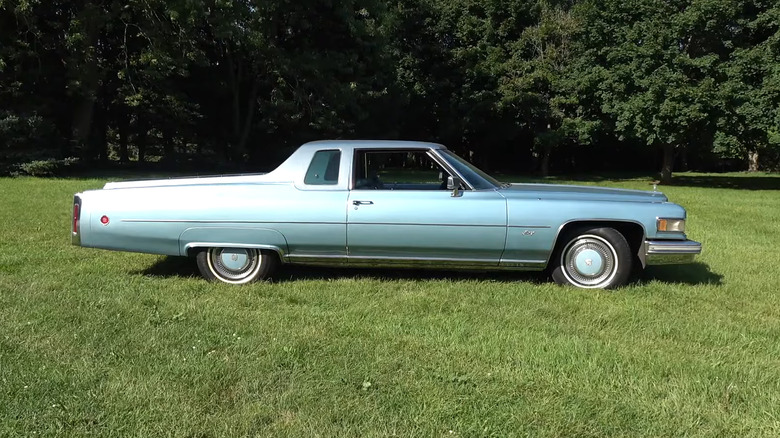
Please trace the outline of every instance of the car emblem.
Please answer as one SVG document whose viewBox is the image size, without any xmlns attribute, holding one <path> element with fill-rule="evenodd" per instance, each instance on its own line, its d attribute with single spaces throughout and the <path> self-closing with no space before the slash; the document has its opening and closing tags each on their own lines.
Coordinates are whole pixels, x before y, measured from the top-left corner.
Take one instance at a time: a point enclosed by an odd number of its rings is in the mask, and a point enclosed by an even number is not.
<svg viewBox="0 0 780 438">
<path fill-rule="evenodd" d="M 231 254 L 231 259 L 232 261 L 236 261 L 238 260 L 238 256 L 237 254 L 233 254 L 232 256 Z"/>
<path fill-rule="evenodd" d="M 591 259 L 587 259 L 586 258 L 585 263 L 588 266 L 592 266 L 593 262 L 593 260 Z"/>
<path fill-rule="evenodd" d="M 535 231 L 529 230 L 525 230 L 523 234 L 525 236 L 531 236 L 535 235 Z"/>
</svg>

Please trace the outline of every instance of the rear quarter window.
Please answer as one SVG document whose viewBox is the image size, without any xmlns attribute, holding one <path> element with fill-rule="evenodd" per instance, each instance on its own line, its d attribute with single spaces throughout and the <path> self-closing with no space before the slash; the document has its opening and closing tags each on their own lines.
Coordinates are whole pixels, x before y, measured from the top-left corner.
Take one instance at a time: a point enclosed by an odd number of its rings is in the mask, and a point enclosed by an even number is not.
<svg viewBox="0 0 780 438">
<path fill-rule="evenodd" d="M 338 185 L 340 166 L 341 151 L 337 150 L 324 150 L 322 151 L 317 151 L 314 155 L 305 176 L 304 184 L 309 185 Z"/>
</svg>

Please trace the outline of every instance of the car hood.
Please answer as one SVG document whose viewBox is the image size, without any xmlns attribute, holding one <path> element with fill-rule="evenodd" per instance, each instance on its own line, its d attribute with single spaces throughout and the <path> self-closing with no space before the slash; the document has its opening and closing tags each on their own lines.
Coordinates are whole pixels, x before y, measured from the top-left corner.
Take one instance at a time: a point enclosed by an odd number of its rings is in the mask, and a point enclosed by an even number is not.
<svg viewBox="0 0 780 438">
<path fill-rule="evenodd" d="M 658 203 L 667 202 L 668 198 L 662 193 L 657 191 L 647 191 L 609 188 L 588 186 L 547 184 L 513 184 L 499 191 L 509 197 L 548 199 L 560 199 L 606 201 L 618 201 L 639 202 Z"/>
</svg>

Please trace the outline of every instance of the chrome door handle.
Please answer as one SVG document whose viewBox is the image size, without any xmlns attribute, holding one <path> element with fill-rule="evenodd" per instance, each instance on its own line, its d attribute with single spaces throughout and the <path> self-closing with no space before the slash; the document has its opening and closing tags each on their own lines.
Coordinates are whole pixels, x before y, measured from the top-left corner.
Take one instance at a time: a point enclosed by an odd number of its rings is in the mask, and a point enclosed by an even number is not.
<svg viewBox="0 0 780 438">
<path fill-rule="evenodd" d="M 375 203 L 372 201 L 362 201 L 356 200 L 352 202 L 354 206 L 367 205 L 372 205 Z"/>
</svg>

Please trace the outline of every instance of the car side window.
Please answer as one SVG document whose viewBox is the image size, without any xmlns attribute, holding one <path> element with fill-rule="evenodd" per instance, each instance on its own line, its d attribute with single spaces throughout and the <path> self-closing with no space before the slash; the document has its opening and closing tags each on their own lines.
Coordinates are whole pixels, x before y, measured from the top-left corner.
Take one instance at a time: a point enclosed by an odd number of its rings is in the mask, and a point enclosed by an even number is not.
<svg viewBox="0 0 780 438">
<path fill-rule="evenodd" d="M 361 190 L 447 190 L 447 178 L 449 174 L 424 150 L 391 151 L 373 150 L 356 150 L 355 155 L 355 171 L 354 188 Z"/>
<path fill-rule="evenodd" d="M 321 151 L 317 151 L 314 155 L 305 176 L 304 181 L 305 185 L 334 185 L 338 184 L 341 153 L 339 150 L 325 150 Z"/>
</svg>

